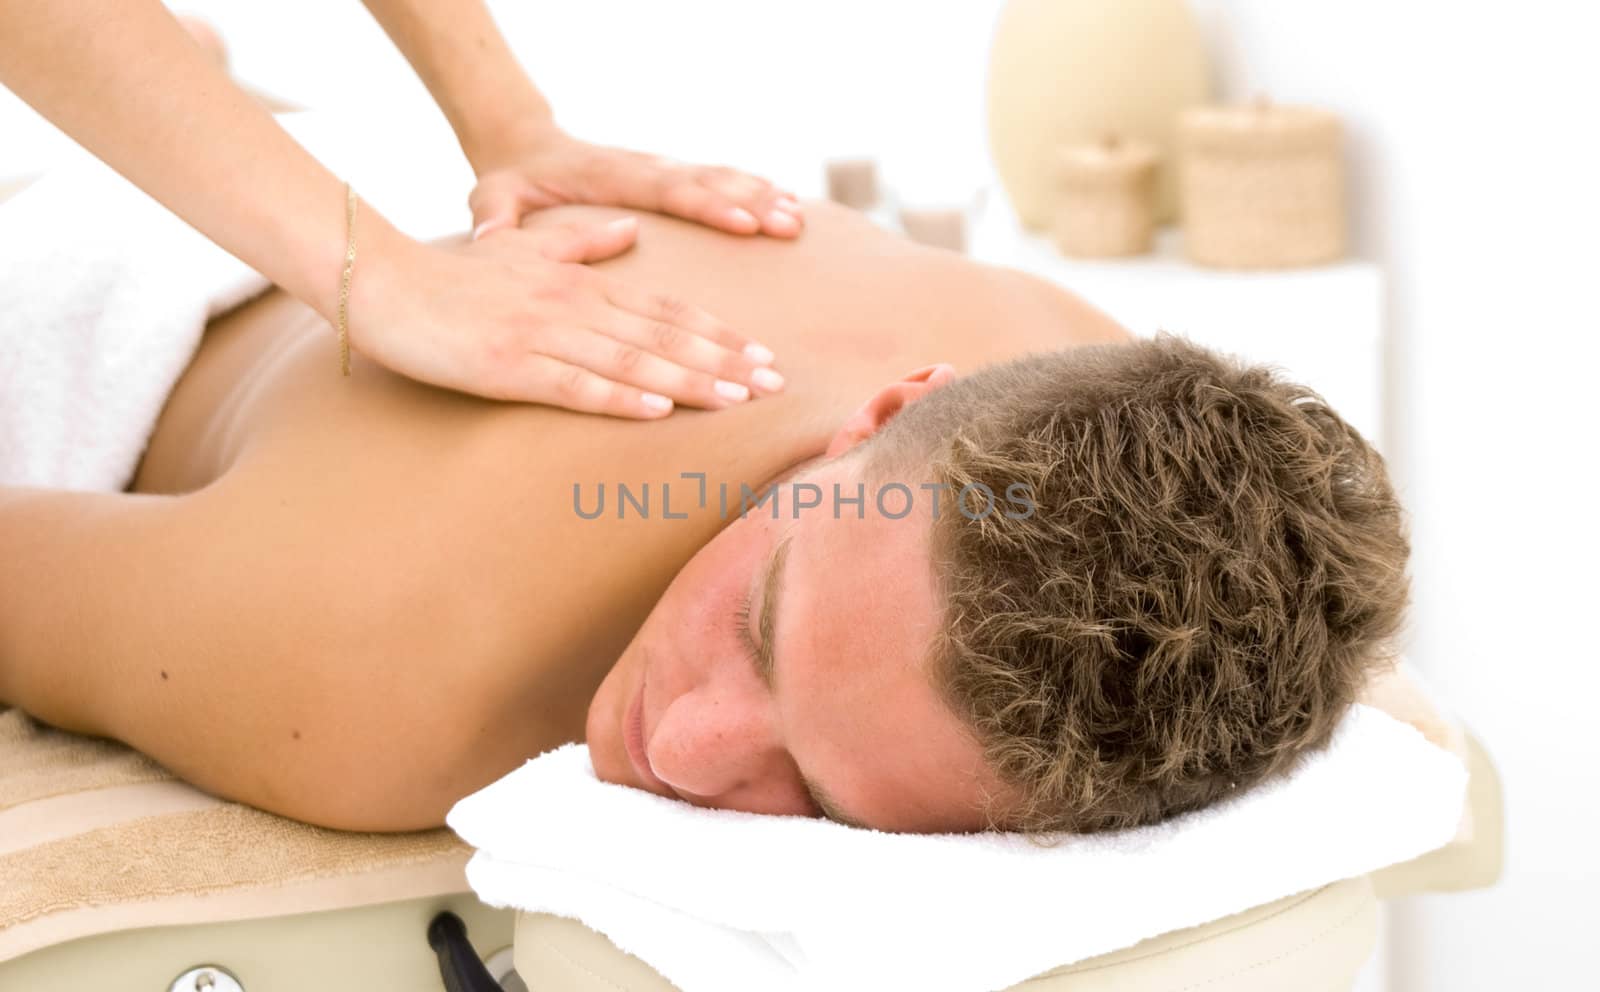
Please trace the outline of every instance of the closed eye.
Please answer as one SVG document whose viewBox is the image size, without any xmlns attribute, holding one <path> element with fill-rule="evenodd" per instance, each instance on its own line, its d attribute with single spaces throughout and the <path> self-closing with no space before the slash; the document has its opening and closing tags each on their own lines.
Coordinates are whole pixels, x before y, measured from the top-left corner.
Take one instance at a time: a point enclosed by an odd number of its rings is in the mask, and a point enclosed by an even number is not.
<svg viewBox="0 0 1600 992">
<path fill-rule="evenodd" d="M 752 605 L 749 590 L 742 599 L 735 616 L 736 633 L 753 663 L 758 663 L 759 653 L 754 640 L 750 622 Z"/>
<path fill-rule="evenodd" d="M 771 660 L 770 643 L 764 659 L 761 647 L 755 643 L 751 622 L 751 616 L 754 593 L 752 589 L 746 591 L 735 614 L 736 632 L 745 647 L 756 670 L 771 691 L 775 691 L 771 673 L 767 667 Z M 762 572 L 765 577 L 762 624 L 764 640 L 770 639 L 773 617 L 772 593 L 776 579 L 785 560 L 790 541 L 786 537 L 774 550 Z M 844 813 L 825 791 L 807 777 L 795 766 L 802 787 L 821 816 L 852 827 L 868 829 L 862 822 Z"/>
</svg>

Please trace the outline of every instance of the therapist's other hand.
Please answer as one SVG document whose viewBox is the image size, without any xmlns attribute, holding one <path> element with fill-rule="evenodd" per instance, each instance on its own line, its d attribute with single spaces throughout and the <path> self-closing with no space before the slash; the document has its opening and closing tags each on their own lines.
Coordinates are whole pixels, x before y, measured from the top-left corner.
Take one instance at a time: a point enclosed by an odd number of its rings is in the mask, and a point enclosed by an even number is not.
<svg viewBox="0 0 1600 992">
<path fill-rule="evenodd" d="M 469 198 L 476 239 L 497 228 L 516 227 L 526 213 L 545 207 L 574 203 L 622 206 L 673 215 L 735 234 L 764 234 L 784 238 L 796 237 L 804 227 L 799 200 L 765 180 L 730 168 L 693 165 L 632 151 L 596 145 L 574 139 L 550 124 L 511 144 L 485 161 L 477 162 L 479 182 Z"/>
<path fill-rule="evenodd" d="M 446 249 L 404 239 L 375 266 L 356 270 L 350 309 L 351 347 L 396 372 L 428 383 L 495 399 L 530 402 L 627 418 L 651 419 L 668 415 L 677 403 L 714 410 L 783 388 L 782 377 L 769 367 L 773 354 L 701 310 L 672 297 L 629 285 L 582 264 L 616 256 L 634 245 L 639 227 L 632 217 L 610 221 L 497 232 L 494 236 Z"/>
</svg>

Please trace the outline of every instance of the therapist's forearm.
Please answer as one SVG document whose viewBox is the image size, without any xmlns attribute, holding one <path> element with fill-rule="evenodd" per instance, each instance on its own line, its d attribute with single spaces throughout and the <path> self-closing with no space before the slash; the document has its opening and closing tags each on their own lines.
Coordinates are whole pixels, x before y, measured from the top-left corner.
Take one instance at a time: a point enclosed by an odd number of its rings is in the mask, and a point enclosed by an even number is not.
<svg viewBox="0 0 1600 992">
<path fill-rule="evenodd" d="M 471 164 L 479 172 L 551 122 L 551 109 L 516 59 L 482 0 L 364 0 L 366 6 L 411 64 L 447 118 Z"/>
<path fill-rule="evenodd" d="M 157 0 L 0 0 L 0 82 L 119 172 L 221 246 L 328 317 L 335 307 L 346 242 L 343 185 L 227 77 Z M 364 250 L 380 255 L 400 236 L 371 211 L 363 214 Z"/>
</svg>

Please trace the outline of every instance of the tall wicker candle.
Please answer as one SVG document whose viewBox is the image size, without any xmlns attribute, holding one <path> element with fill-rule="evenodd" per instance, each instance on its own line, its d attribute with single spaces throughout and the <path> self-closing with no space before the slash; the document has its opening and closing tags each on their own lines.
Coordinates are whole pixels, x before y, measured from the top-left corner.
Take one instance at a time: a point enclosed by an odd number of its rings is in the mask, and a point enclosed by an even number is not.
<svg viewBox="0 0 1600 992">
<path fill-rule="evenodd" d="M 1232 268 L 1272 268 L 1308 265 L 1336 260 L 1345 252 L 1345 183 L 1340 122 L 1333 114 L 1312 108 L 1276 105 L 1260 100 L 1245 106 L 1195 108 L 1183 114 L 1180 121 L 1180 193 L 1186 255 L 1199 264 Z"/>
<path fill-rule="evenodd" d="M 1140 254 L 1150 250 L 1157 208 L 1157 175 L 1158 153 L 1152 144 L 1110 135 L 1098 142 L 1068 146 L 1061 154 L 1058 165 L 1059 197 L 1054 228 L 1056 243 L 1064 254 L 1082 257 L 1110 257 Z"/>
</svg>

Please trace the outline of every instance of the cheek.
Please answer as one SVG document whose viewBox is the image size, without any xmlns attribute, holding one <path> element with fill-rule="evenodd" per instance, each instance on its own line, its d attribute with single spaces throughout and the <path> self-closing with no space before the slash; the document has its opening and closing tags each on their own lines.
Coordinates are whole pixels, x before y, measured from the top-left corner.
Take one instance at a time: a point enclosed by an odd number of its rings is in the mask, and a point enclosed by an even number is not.
<svg viewBox="0 0 1600 992">
<path fill-rule="evenodd" d="M 728 569 L 728 574 L 707 576 L 704 582 L 685 583 L 661 601 L 644 643 L 651 653 L 674 659 L 685 665 L 701 667 L 713 660 L 726 657 L 736 645 L 736 619 L 743 600 L 744 588 Z"/>
<path fill-rule="evenodd" d="M 758 541 L 730 540 L 708 547 L 677 576 L 647 620 L 638 642 L 648 660 L 650 682 L 674 696 L 708 682 L 719 681 L 745 670 L 754 677 L 746 649 L 738 631 L 739 614 L 744 604 L 754 566 L 763 553 Z"/>
<path fill-rule="evenodd" d="M 772 547 L 771 535 L 762 521 L 747 518 L 733 523 L 686 565 L 663 596 L 661 607 L 669 609 L 677 627 L 701 638 L 732 638 L 738 613 L 752 584 L 755 573 Z"/>
</svg>

